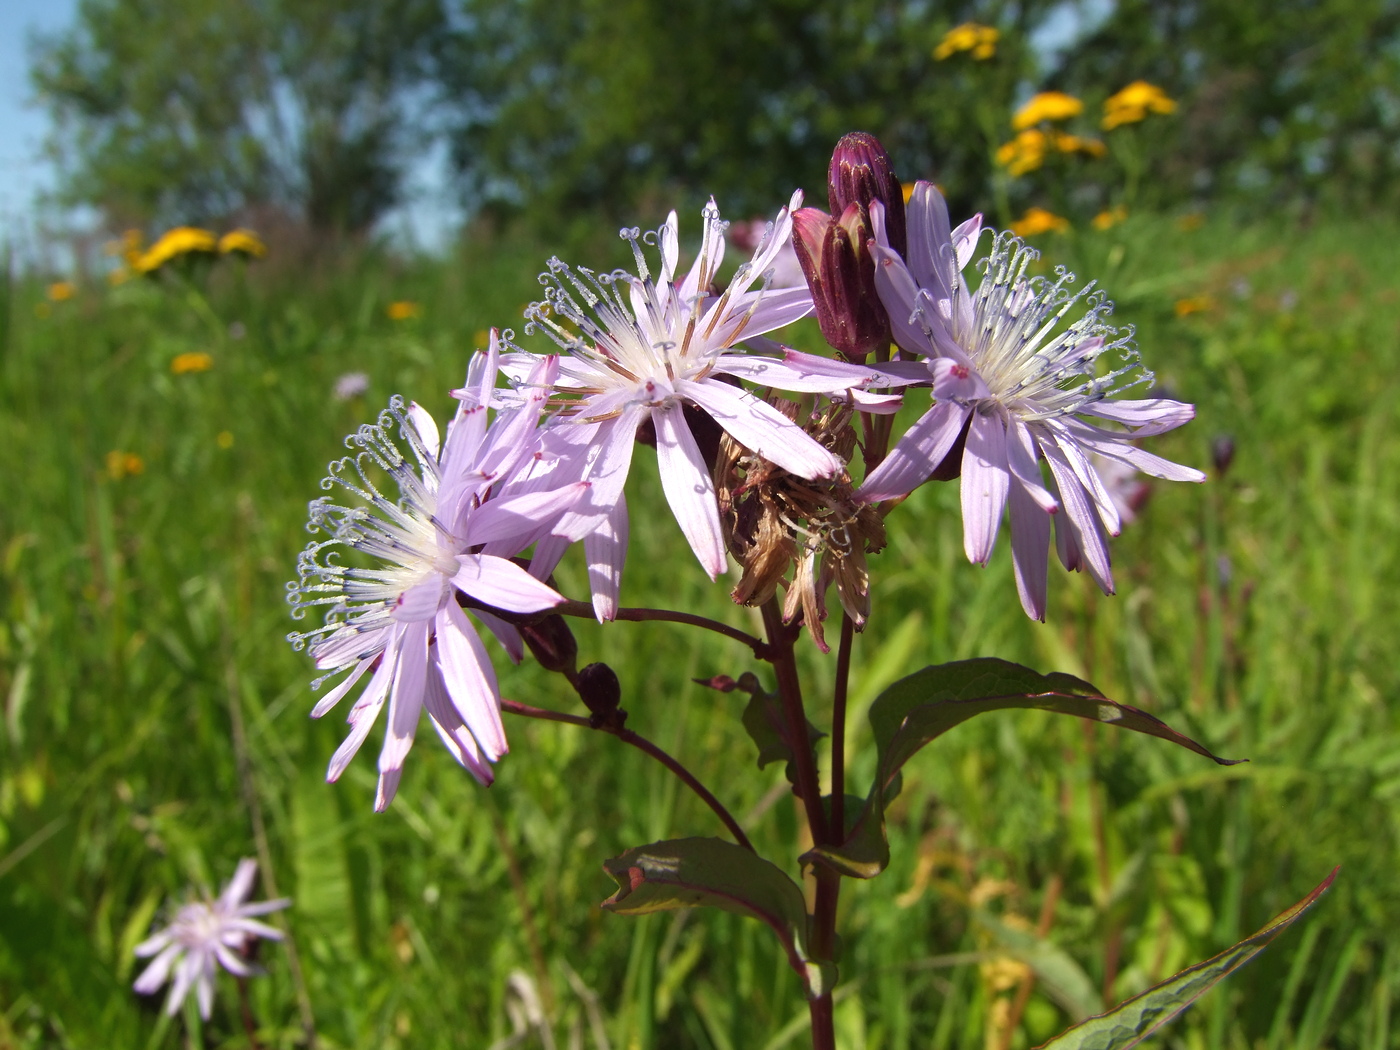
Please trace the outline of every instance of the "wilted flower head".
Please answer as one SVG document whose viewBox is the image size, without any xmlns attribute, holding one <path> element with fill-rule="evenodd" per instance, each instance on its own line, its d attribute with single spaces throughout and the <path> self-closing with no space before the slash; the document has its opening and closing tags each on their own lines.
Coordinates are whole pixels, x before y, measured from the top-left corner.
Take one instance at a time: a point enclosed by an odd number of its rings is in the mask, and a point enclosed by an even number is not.
<svg viewBox="0 0 1400 1050">
<path fill-rule="evenodd" d="M 1112 397 L 1153 379 L 1140 365 L 1131 330 L 1119 331 L 1105 323 L 1113 306 L 1092 283 L 1075 292 L 1073 275 L 1059 267 L 1053 279 L 1028 273 L 1039 254 L 1010 233 L 997 234 L 975 290 L 961 276 L 980 238 L 980 215 L 951 231 L 945 202 L 933 186 L 921 182 L 910 203 L 910 249 L 907 262 L 881 243 L 876 244 L 880 293 L 890 311 L 896 340 L 904 350 L 923 357 L 924 380 L 932 384 L 935 403 L 861 485 L 860 496 L 874 501 L 907 493 L 930 477 L 961 438 L 965 443 L 960 459 L 965 552 L 973 563 L 988 563 L 1005 509 L 1009 506 L 1016 577 L 1023 607 L 1036 620 L 1045 615 L 1047 557 L 1052 518 L 1060 557 L 1068 569 L 1087 568 L 1106 594 L 1113 588 L 1106 537 L 1119 531 L 1121 516 L 1089 457 L 1092 452 L 1167 479 L 1201 481 L 1205 475 L 1146 452 L 1130 442 L 1176 428 L 1194 417 L 1193 406 L 1165 399 L 1121 400 Z M 1051 484 L 1041 475 L 1040 458 L 1049 464 Z M 1081 316 L 1062 328 L 1059 323 L 1072 312 Z M 1111 369 L 1102 373 L 1098 363 L 1116 358 Z"/>
<path fill-rule="evenodd" d="M 1014 130 L 1030 128 L 1043 122 L 1052 122 L 1066 120 L 1076 116 L 1083 112 L 1083 102 L 1079 99 L 1060 91 L 1049 91 L 1036 94 L 1013 115 L 1012 126 Z"/>
<path fill-rule="evenodd" d="M 495 408 L 496 340 L 493 332 L 492 353 L 475 357 L 460 408 L 441 444 L 436 424 L 424 409 L 395 397 L 376 424 L 363 426 L 346 440 L 359 454 L 332 463 L 322 488 L 341 490 L 355 499 L 346 507 L 324 497 L 311 503 L 309 531 L 328 533 L 331 538 L 310 543 L 298 560 L 298 579 L 287 586 L 295 618 L 316 606 L 330 607 L 325 626 L 288 637 L 298 649 L 306 645 L 324 677 L 349 672 L 313 709 L 313 718 L 324 715 L 367 675 L 369 680 L 348 716 L 352 731 L 331 760 L 327 779 L 336 780 L 362 744 L 386 700 L 389 707 L 375 807 L 383 810 L 393 798 L 423 707 L 450 753 L 483 784 L 492 781 L 490 765 L 507 751 L 496 680 L 490 660 L 457 595 L 508 613 L 533 613 L 559 605 L 563 597 L 508 559 L 536 541 L 582 494 L 587 484 L 554 485 L 533 475 L 541 467 L 536 426 L 544 394 L 500 412 L 488 425 L 488 409 Z M 346 565 L 339 559 L 353 550 L 376 561 L 374 569 Z M 507 643 L 518 647 L 518 634 L 483 610 L 478 617 L 505 632 Z M 398 490 L 398 500 L 387 498 L 376 485 L 376 475 L 388 475 Z M 548 385 L 553 360 L 543 360 L 536 388 Z"/>
<path fill-rule="evenodd" d="M 146 274 L 154 272 L 175 259 L 187 256 L 211 256 L 218 251 L 218 239 L 211 231 L 199 228 L 184 226 L 171 229 L 164 234 L 148 249 L 141 253 L 130 263 L 135 272 Z"/>
<path fill-rule="evenodd" d="M 216 963 L 240 978 L 259 973 L 246 957 L 246 949 L 255 938 L 281 940 L 284 933 L 253 918 L 290 906 L 288 898 L 246 904 L 258 867 L 253 859 L 242 859 L 229 883 L 217 899 L 207 898 L 180 906 L 171 924 L 134 948 L 137 957 L 157 956 L 135 980 L 133 987 L 139 994 L 152 994 L 168 981 L 172 982 L 164 1010 L 171 1015 L 176 1013 L 191 990 L 195 989 L 200 1015 L 208 1021 L 212 1008 Z"/>
<path fill-rule="evenodd" d="M 994 27 L 968 22 L 949 30 L 933 51 L 934 60 L 942 61 L 959 52 L 970 51 L 974 60 L 987 60 L 994 56 L 997 42 L 999 38 L 999 30 Z"/>
<path fill-rule="evenodd" d="M 1139 79 L 1108 98 L 1103 104 L 1104 116 L 1100 125 L 1107 131 L 1121 125 L 1144 120 L 1148 113 L 1169 114 L 1175 111 L 1177 104 L 1159 88 Z"/>
</svg>

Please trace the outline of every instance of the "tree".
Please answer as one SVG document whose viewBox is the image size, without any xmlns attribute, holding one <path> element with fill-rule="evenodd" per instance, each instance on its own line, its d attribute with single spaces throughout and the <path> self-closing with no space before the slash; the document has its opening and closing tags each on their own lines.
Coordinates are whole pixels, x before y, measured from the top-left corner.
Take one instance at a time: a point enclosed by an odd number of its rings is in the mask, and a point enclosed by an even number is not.
<svg viewBox="0 0 1400 1050">
<path fill-rule="evenodd" d="M 394 202 L 400 189 L 403 156 L 414 132 L 405 114 L 432 74 L 434 52 L 447 28 L 439 0 L 385 0 L 367 5 L 347 0 L 82 0 L 74 29 L 38 43 L 31 73 L 36 90 L 55 118 L 53 148 L 63 171 L 62 196 L 70 202 L 91 204 L 124 221 L 205 221 L 265 202 L 293 209 L 318 229 L 362 230 Z"/>
</svg>

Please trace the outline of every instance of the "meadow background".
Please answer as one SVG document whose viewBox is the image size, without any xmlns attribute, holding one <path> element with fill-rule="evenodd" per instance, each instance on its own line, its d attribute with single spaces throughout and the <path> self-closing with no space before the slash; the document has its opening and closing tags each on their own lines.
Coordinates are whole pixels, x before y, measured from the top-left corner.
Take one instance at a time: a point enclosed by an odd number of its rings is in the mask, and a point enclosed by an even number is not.
<svg viewBox="0 0 1400 1050">
<path fill-rule="evenodd" d="M 442 64 L 467 40 L 518 40 L 512 62 L 555 61 L 552 99 L 589 84 L 577 110 L 491 95 L 487 67 L 472 87 L 499 118 L 462 124 L 461 156 L 484 158 L 462 182 L 477 219 L 436 256 L 378 238 L 364 188 L 314 208 L 304 181 L 198 181 L 237 151 L 226 136 L 202 140 L 208 165 L 83 148 L 161 142 L 160 135 L 105 134 L 100 110 L 64 109 L 61 89 L 106 52 L 166 107 L 119 99 L 127 130 L 177 110 L 207 130 L 219 115 L 196 107 L 203 66 L 174 88 L 161 80 L 232 8 L 103 0 L 80 26 L 129 25 L 128 36 L 46 83 L 65 42 L 36 51 L 36 82 L 69 118 L 70 199 L 105 208 L 107 232 L 254 223 L 270 242 L 266 258 L 114 283 L 115 260 L 79 238 L 64 256 L 15 256 L 0 291 L 0 737 L 0 1047 L 247 1046 L 233 984 L 224 980 L 207 1026 L 133 995 L 133 947 L 191 886 L 220 887 L 243 855 L 268 858 L 259 893 L 293 896 L 287 944 L 264 944 L 251 1002 L 263 1045 L 522 1047 L 802 1047 L 808 1016 L 791 972 L 761 927 L 722 913 L 613 917 L 595 907 L 613 888 L 599 862 L 643 841 L 721 831 L 712 815 L 640 754 L 571 726 L 516 721 L 495 787 L 481 790 L 427 737 L 414 750 L 393 808 L 375 816 L 370 753 L 329 788 L 322 777 L 344 723 L 311 721 L 308 661 L 288 647 L 284 588 L 303 543 L 306 505 L 345 435 L 399 392 L 442 414 L 489 325 L 516 327 L 550 253 L 602 267 L 628 261 L 611 231 L 680 204 L 685 235 L 711 182 L 753 213 L 774 210 L 795 184 L 821 205 L 826 153 L 838 133 L 860 125 L 888 137 L 901 175 L 943 180 L 957 206 L 1008 223 L 1033 204 L 1055 209 L 1069 227 L 1035 236 L 1047 258 L 1107 286 L 1165 391 L 1199 406 L 1196 422 L 1151 447 L 1211 473 L 1206 486 L 1160 485 L 1114 547 L 1118 595 L 1052 567 L 1049 622 L 1029 623 L 1017 607 L 1006 543 L 986 570 L 965 564 L 955 488 L 926 485 L 889 519 L 891 546 L 873 562 L 876 609 L 854 659 L 850 782 L 868 782 L 875 754 L 862 714 L 882 686 L 927 663 L 985 654 L 1079 675 L 1245 764 L 1224 769 L 1159 742 L 1050 716 L 993 714 L 962 727 L 911 762 L 890 822 L 891 869 L 843 893 L 844 982 L 836 996 L 843 1048 L 988 1048 L 1011 999 L 1006 958 L 1031 958 L 1038 979 L 1009 1045 L 1031 1047 L 1064 1028 L 1072 1011 L 1116 1001 L 1237 941 L 1342 865 L 1336 886 L 1307 920 L 1157 1039 L 1190 1050 L 1398 1046 L 1391 1003 L 1400 991 L 1400 736 L 1396 726 L 1400 395 L 1400 250 L 1385 122 L 1359 116 L 1396 81 L 1381 57 L 1336 77 L 1368 11 L 1377 55 L 1395 27 L 1365 5 L 1242 6 L 1158 5 L 1201 16 L 1158 27 L 1188 34 L 1176 72 L 1126 2 L 1059 53 L 1023 43 L 1039 7 L 826 6 L 826 37 L 778 4 L 735 59 L 788 89 L 819 42 L 823 76 L 844 85 L 809 112 L 773 103 L 726 144 L 674 117 L 695 54 L 665 71 L 663 30 L 714 40 L 643 5 L 575 5 L 529 34 L 512 20 L 531 5 L 472 5 L 427 54 Z M 758 771 L 736 700 L 690 680 L 750 668 L 744 648 L 658 624 L 580 625 L 581 660 L 604 659 L 619 672 L 631 723 L 712 783 L 769 856 L 795 856 L 801 823 L 778 766 Z M 1135 127 L 1102 165 L 1068 154 L 1014 179 L 994 159 L 1015 105 L 1037 86 L 1073 89 L 1088 98 L 1084 134 L 1134 61 L 1182 105 Z M 654 456 L 642 453 L 625 599 L 750 621 L 696 566 L 660 501 Z M 971 15 L 1002 27 L 1002 66 L 931 56 L 946 31 Z M 569 710 L 574 697 L 555 676 L 500 661 L 507 696 Z M 1257 79 L 1231 95 L 1214 60 L 1248 44 Z M 1245 127 L 1225 158 L 1182 153 L 1212 112 L 1217 145 Z M 369 377 L 364 394 L 338 400 L 336 379 L 353 371 Z M 422 107 L 422 84 L 410 78 L 383 97 Z M 142 15 L 176 20 L 170 35 L 135 33 Z M 574 556 L 558 573 L 567 594 L 586 590 Z M 330 1 L 304 9 L 336 16 L 353 42 L 356 22 Z M 806 648 L 807 671 L 819 682 L 835 662 Z M 899 38 L 901 61 L 874 62 L 880 40 Z M 836 46 L 859 15 L 866 49 Z M 819 348 L 810 323 L 787 333 L 796 346 Z M 608 110 L 630 83 L 648 103 Z M 519 192 L 489 165 L 513 159 Z M 207 368 L 171 368 L 185 354 L 207 354 Z M 266 153 L 292 170 L 310 155 Z M 704 127 L 726 128 L 721 98 Z"/>
</svg>

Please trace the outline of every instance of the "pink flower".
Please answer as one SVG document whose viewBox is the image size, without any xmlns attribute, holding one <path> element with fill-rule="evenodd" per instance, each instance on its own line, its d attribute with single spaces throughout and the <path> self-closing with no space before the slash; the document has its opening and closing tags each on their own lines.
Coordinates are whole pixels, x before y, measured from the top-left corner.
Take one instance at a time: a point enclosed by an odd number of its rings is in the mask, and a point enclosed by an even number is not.
<svg viewBox="0 0 1400 1050">
<path fill-rule="evenodd" d="M 1119 532 L 1121 515 L 1089 455 L 1096 454 L 1170 480 L 1204 481 L 1204 474 L 1141 450 L 1131 441 L 1170 430 L 1192 419 L 1194 407 L 1168 399 L 1110 399 L 1128 388 L 1153 381 L 1140 366 L 1131 331 L 1121 332 L 1104 323 L 1113 306 L 1093 284 L 1072 292 L 1073 275 L 1060 267 L 1053 279 L 1026 274 L 1038 254 L 1010 233 L 997 234 L 975 290 L 961 276 L 981 235 L 980 215 L 951 230 L 945 202 L 934 186 L 920 181 L 908 207 L 908 260 L 891 249 L 881 227 L 882 212 L 874 205 L 878 291 L 889 312 L 896 342 L 902 349 L 925 360 L 913 366 L 933 388 L 934 402 L 862 484 L 859 495 L 871 501 L 905 494 L 928 479 L 965 433 L 961 478 L 965 553 L 973 563 L 988 563 L 1004 512 L 1009 506 L 1013 557 L 1022 606 L 1031 618 L 1044 619 L 1048 554 L 1052 519 L 1061 560 L 1070 570 L 1087 569 L 1106 594 L 1114 590 L 1106 537 Z M 1099 359 L 1117 354 L 1116 366 L 1099 375 Z M 1084 314 L 1063 328 L 1060 319 L 1079 308 Z M 908 364 L 884 366 L 912 377 Z M 1050 466 L 1048 484 L 1038 462 L 1042 459 Z"/>
<path fill-rule="evenodd" d="M 134 990 L 143 995 L 152 994 L 174 976 L 165 1006 L 166 1014 L 174 1015 L 192 988 L 196 991 L 200 1015 L 207 1021 L 211 1013 L 216 962 L 235 976 L 246 977 L 258 972 L 242 954 L 254 937 L 281 940 L 284 933 L 252 918 L 290 906 L 290 898 L 246 904 L 258 867 L 253 859 L 243 859 L 219 898 L 188 903 L 179 908 L 172 923 L 135 947 L 136 957 L 156 956 L 134 982 Z"/>
<path fill-rule="evenodd" d="M 800 205 L 800 192 L 781 212 L 721 295 L 712 290 L 723 257 L 725 227 L 712 200 L 704 210 L 704 238 L 694 266 L 679 280 L 677 219 L 674 211 L 659 231 L 642 239 L 635 228 L 621 233 L 632 244 L 637 273 L 598 274 L 552 259 L 541 280 L 547 287 L 544 300 L 529 307 L 527 333 L 540 328 L 564 350 L 551 394 L 562 407 L 546 429 L 545 450 L 571 460 L 573 475 L 592 482 L 590 493 L 561 524 L 561 532 L 583 532 L 598 618 L 614 616 L 628 530 L 627 508 L 621 492 L 630 467 L 638 427 L 649 421 L 654 428 L 664 494 L 694 554 L 712 578 L 725 570 L 725 550 L 710 469 L 685 416 L 685 406 L 697 406 L 738 442 L 807 480 L 838 476 L 844 464 L 789 419 L 733 381 L 774 366 L 773 376 L 807 374 L 811 368 L 785 367 L 773 359 L 734 351 L 736 346 L 803 317 L 813 309 L 807 287 L 771 288 L 771 271 L 791 243 L 791 208 Z M 534 354 L 516 353 L 504 365 L 520 383 L 538 364 Z M 659 246 L 660 268 L 653 274 L 639 241 Z M 837 391 L 854 382 L 844 372 L 818 385 Z M 765 374 L 761 381 L 783 385 Z"/>
<path fill-rule="evenodd" d="M 362 426 L 346 443 L 363 451 L 332 464 L 323 489 L 341 488 L 357 498 L 357 505 L 339 506 L 325 497 L 310 504 L 310 531 L 327 531 L 333 538 L 309 544 L 298 560 L 298 580 L 289 585 L 289 599 L 298 618 L 311 606 L 330 606 L 325 627 L 288 637 L 298 649 L 305 644 L 320 670 L 349 672 L 313 709 L 313 718 L 322 716 L 368 675 L 368 681 L 349 713 L 351 732 L 331 760 L 326 779 L 336 781 L 363 743 L 386 702 L 389 708 L 375 808 L 382 811 L 392 799 L 423 708 L 446 747 L 482 784 L 492 782 L 491 764 L 507 752 L 497 683 L 489 657 L 457 598 L 459 593 L 479 603 L 513 613 L 537 612 L 560 604 L 562 596 L 507 559 L 537 540 L 588 488 L 586 483 L 557 484 L 540 465 L 537 424 L 544 399 L 543 392 L 502 410 L 494 399 L 498 339 L 493 331 L 491 352 L 474 360 L 461 406 L 440 446 L 437 426 L 425 410 L 395 397 L 375 425 Z M 346 547 L 378 559 L 377 568 L 348 567 L 338 559 Z M 398 500 L 381 495 L 370 474 L 387 472 L 398 486 Z M 477 616 L 517 647 L 515 631 L 485 611 Z M 557 362 L 545 357 L 533 381 L 541 390 L 552 380 Z M 395 430 L 413 458 L 407 459 L 394 439 Z"/>
</svg>

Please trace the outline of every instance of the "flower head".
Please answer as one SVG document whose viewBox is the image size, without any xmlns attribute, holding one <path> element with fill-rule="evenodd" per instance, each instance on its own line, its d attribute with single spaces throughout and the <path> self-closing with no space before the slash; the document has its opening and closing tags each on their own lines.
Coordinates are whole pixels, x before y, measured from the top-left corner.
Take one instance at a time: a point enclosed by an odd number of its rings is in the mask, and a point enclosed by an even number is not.
<svg viewBox="0 0 1400 1050">
<path fill-rule="evenodd" d="M 172 374 L 178 375 L 202 372 L 212 368 L 214 361 L 212 355 L 203 351 L 189 351 L 177 355 L 172 359 L 169 367 Z"/>
<path fill-rule="evenodd" d="M 333 397 L 339 401 L 346 401 L 363 395 L 369 389 L 369 376 L 363 372 L 355 371 L 342 374 L 336 379 L 332 389 Z"/>
<path fill-rule="evenodd" d="M 1141 367 L 1130 329 L 1122 332 L 1106 323 L 1113 306 L 1092 282 L 1076 291 L 1072 274 L 1059 267 L 1052 278 L 1029 273 L 1039 254 L 1011 233 L 998 234 L 981 266 L 981 282 L 972 290 L 961 276 L 980 238 L 980 215 L 951 231 L 945 202 L 932 186 L 920 183 L 909 206 L 910 251 L 906 261 L 880 243 L 875 247 L 880 292 L 889 310 L 898 344 L 920 357 L 935 398 L 932 408 L 903 435 L 889 456 L 863 482 L 859 495 L 870 501 L 905 494 L 930 477 L 962 438 L 960 461 L 965 553 L 973 563 L 988 563 L 1005 509 L 1010 508 L 1013 557 L 1022 606 L 1032 618 L 1044 619 L 1048 549 L 1053 519 L 1059 555 L 1068 569 L 1086 568 L 1107 594 L 1113 590 L 1106 536 L 1119 532 L 1121 516 L 1089 457 L 1092 452 L 1168 480 L 1203 481 L 1204 474 L 1148 453 L 1130 442 L 1176 428 L 1194 417 L 1193 406 L 1165 399 L 1117 399 L 1112 396 L 1153 380 Z M 1049 480 L 1041 475 L 1040 458 L 1049 465 Z"/>
<path fill-rule="evenodd" d="M 1140 79 L 1130 84 L 1104 101 L 1104 116 L 1100 125 L 1107 131 L 1121 125 L 1144 120 L 1148 113 L 1169 114 L 1175 111 L 1177 104 L 1159 88 Z"/>
<path fill-rule="evenodd" d="M 290 906 L 290 898 L 245 904 L 256 875 L 257 863 L 251 859 L 243 859 L 219 898 L 190 902 L 179 908 L 172 923 L 135 947 L 136 957 L 156 956 L 134 982 L 134 989 L 141 994 L 151 994 L 168 981 L 172 982 L 164 1010 L 173 1016 L 191 990 L 195 990 L 201 1018 L 210 1019 L 216 963 L 240 978 L 259 972 L 248 961 L 244 951 L 256 937 L 280 941 L 284 933 L 253 918 Z"/>
<path fill-rule="evenodd" d="M 990 59 L 995 55 L 996 45 L 999 38 L 999 30 L 993 27 L 970 22 L 959 25 L 948 31 L 932 53 L 936 61 L 943 61 L 960 52 L 970 52 L 974 60 L 980 61 Z"/>
<path fill-rule="evenodd" d="M 362 426 L 346 443 L 360 452 L 332 464 L 322 488 L 349 493 L 353 505 L 341 506 L 324 497 L 311 503 L 309 529 L 331 537 L 308 545 L 298 560 L 298 580 L 287 586 L 296 618 L 315 605 L 330 607 L 325 626 L 288 637 L 298 649 L 305 645 L 326 678 L 345 670 L 345 677 L 313 708 L 312 717 L 322 716 L 368 675 L 368 681 L 349 714 L 351 732 L 331 760 L 327 779 L 338 779 L 387 702 L 389 709 L 375 806 L 382 811 L 392 799 L 423 708 L 450 753 L 483 784 L 493 780 L 489 765 L 507 752 L 497 684 L 490 660 L 458 597 L 507 613 L 534 613 L 561 603 L 562 596 L 508 559 L 540 539 L 587 488 L 587 484 L 554 485 L 541 464 L 536 428 L 544 395 L 500 411 L 488 425 L 488 409 L 495 408 L 496 340 L 493 333 L 491 354 L 475 357 L 460 408 L 440 446 L 437 426 L 425 410 L 396 397 L 375 424 Z M 483 609 L 477 615 L 517 650 L 518 633 Z M 374 478 L 386 474 L 395 484 L 398 500 L 383 496 Z M 343 564 L 340 557 L 355 551 L 375 567 Z M 535 384 L 546 386 L 553 359 L 544 360 Z"/>
<path fill-rule="evenodd" d="M 236 253 L 255 258 L 260 258 L 266 255 L 267 251 L 266 245 L 253 231 L 243 228 L 238 228 L 224 234 L 219 240 L 217 247 L 220 254 Z"/>
<path fill-rule="evenodd" d="M 1083 103 L 1080 99 L 1059 91 L 1048 91 L 1036 94 L 1015 113 L 1012 120 L 1012 129 L 1019 130 L 1029 128 L 1041 123 L 1066 120 L 1076 116 L 1083 112 Z"/>
<path fill-rule="evenodd" d="M 1022 217 L 1011 225 L 1011 232 L 1020 237 L 1030 237 L 1049 232 L 1063 232 L 1069 228 L 1068 220 L 1040 207 L 1030 207 Z"/>
<path fill-rule="evenodd" d="M 806 369 L 783 368 L 778 360 L 736 350 L 737 345 L 805 316 L 814 308 L 807 287 L 772 288 L 769 274 L 792 236 L 791 210 L 801 204 L 800 192 L 779 214 L 747 262 L 739 267 L 722 294 L 716 290 L 726 226 L 712 200 L 703 210 L 704 230 L 699 254 L 688 272 L 679 276 L 678 223 L 674 212 L 657 232 L 643 236 L 636 228 L 620 231 L 633 248 L 636 270 L 601 274 L 553 259 L 541 279 L 546 297 L 527 308 L 527 332 L 542 331 L 564 350 L 549 394 L 558 410 L 546 432 L 545 445 L 570 459 L 576 476 L 592 481 L 592 489 L 563 527 L 585 534 L 597 615 L 606 620 L 614 614 L 628 525 L 622 493 L 639 427 L 648 422 L 654 431 L 664 493 L 694 553 L 713 579 L 725 568 L 725 550 L 710 467 L 686 411 L 699 412 L 744 445 L 803 478 L 834 477 L 844 468 L 840 460 L 778 411 L 739 386 L 737 379 L 752 378 L 787 389 L 836 390 L 860 383 L 843 376 L 814 380 Z M 538 365 L 535 354 L 512 354 L 506 366 L 518 383 Z M 657 246 L 660 265 L 654 270 L 641 245 Z M 784 375 L 799 386 L 783 386 Z"/>
<path fill-rule="evenodd" d="M 418 303 L 406 300 L 400 300 L 389 303 L 386 309 L 386 316 L 392 321 L 404 321 L 416 318 L 421 315 L 421 308 Z"/>
<path fill-rule="evenodd" d="M 180 226 L 167 231 L 148 249 L 136 256 L 131 263 L 132 269 L 141 274 L 152 273 L 176 259 L 189 256 L 211 256 L 218 251 L 218 239 L 211 231 L 197 227 Z"/>
</svg>

